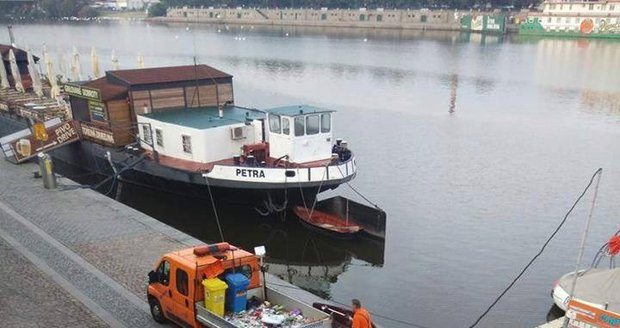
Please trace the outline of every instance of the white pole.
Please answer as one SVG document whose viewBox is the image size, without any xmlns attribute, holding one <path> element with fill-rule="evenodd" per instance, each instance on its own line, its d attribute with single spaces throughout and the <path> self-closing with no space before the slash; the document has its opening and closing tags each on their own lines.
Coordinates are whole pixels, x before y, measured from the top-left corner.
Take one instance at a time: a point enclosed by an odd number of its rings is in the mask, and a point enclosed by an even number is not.
<svg viewBox="0 0 620 328">
<path fill-rule="evenodd" d="M 585 227 L 582 237 L 578 253 L 577 261 L 575 271 L 573 275 L 573 279 L 568 300 L 572 299 L 576 288 L 578 273 L 581 263 L 585 249 L 585 245 L 589 231 L 592 219 L 599 188 L 600 181 L 602 174 L 602 169 L 599 169 L 596 184 L 592 201 Z M 569 324 L 569 318 L 565 317 L 563 328 L 567 328 Z"/>
</svg>

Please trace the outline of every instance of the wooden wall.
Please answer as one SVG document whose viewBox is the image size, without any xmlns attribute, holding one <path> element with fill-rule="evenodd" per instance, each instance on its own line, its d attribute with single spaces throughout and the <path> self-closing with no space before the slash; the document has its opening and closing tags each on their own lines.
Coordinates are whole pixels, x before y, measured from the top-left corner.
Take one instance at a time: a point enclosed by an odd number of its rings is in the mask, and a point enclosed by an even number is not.
<svg viewBox="0 0 620 328">
<path fill-rule="evenodd" d="M 189 86 L 185 87 L 185 100 L 188 108 L 200 107 L 217 106 L 216 85 L 203 85 L 201 86 Z M 234 101 L 232 84 L 228 83 L 226 84 L 218 84 L 217 88 L 217 92 L 219 95 L 219 101 L 221 105 L 228 101 Z"/>
<path fill-rule="evenodd" d="M 188 85 L 170 88 L 131 91 L 131 96 L 133 108 L 137 115 L 144 114 L 150 112 L 159 112 L 174 109 L 185 108 L 208 107 L 217 105 L 216 88 L 219 95 L 219 100 L 220 104 L 234 101 L 232 82 L 227 83 L 221 83 L 216 86 L 212 84 L 195 86 L 196 85 Z M 145 106 L 148 107 L 145 113 Z"/>
<path fill-rule="evenodd" d="M 133 122 L 131 113 L 128 102 L 124 100 L 112 100 L 107 102 L 106 105 L 108 113 L 108 118 L 110 125 L 110 129 L 113 133 L 114 136 L 115 146 L 123 146 L 135 141 L 134 135 L 135 135 L 137 131 L 133 126 Z"/>
<path fill-rule="evenodd" d="M 132 106 L 134 110 L 137 115 L 141 114 L 145 114 L 144 110 L 144 106 L 151 108 L 150 94 L 149 90 L 146 90 L 142 91 L 131 91 Z"/>
<path fill-rule="evenodd" d="M 150 90 L 152 110 L 154 112 L 158 112 L 165 109 L 184 108 L 186 107 L 185 101 L 184 90 L 182 87 L 177 88 L 173 88 Z"/>
</svg>

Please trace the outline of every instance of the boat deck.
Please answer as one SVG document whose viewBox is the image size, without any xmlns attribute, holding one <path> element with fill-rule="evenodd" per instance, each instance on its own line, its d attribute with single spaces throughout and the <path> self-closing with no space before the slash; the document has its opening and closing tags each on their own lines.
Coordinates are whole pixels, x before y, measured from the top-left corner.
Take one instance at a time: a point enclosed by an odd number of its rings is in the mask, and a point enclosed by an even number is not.
<svg viewBox="0 0 620 328">
<path fill-rule="evenodd" d="M 214 162 L 204 163 L 181 159 L 159 154 L 159 164 L 181 170 L 196 172 L 208 172 L 212 170 L 215 165 L 234 166 L 235 164 L 233 158 L 230 158 Z M 293 163 L 284 161 L 280 161 L 278 167 L 283 168 L 285 167 L 290 168 L 301 168 L 324 167 L 330 164 L 333 161 L 330 159 L 323 160 L 304 163 Z M 274 163 L 278 160 L 270 157 L 266 161 L 266 167 L 274 167 Z M 153 151 L 145 150 L 146 156 L 152 160 L 154 160 Z"/>
</svg>

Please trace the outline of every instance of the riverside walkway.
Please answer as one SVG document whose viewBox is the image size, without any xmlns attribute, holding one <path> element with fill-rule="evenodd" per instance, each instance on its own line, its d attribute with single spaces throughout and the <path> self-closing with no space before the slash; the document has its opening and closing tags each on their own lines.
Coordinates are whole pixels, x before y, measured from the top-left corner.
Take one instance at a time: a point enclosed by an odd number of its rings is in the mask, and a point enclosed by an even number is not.
<svg viewBox="0 0 620 328">
<path fill-rule="evenodd" d="M 78 188 L 78 184 L 68 179 L 59 179 L 59 189 L 47 190 L 43 188 L 41 179 L 34 179 L 32 173 L 39 167 L 29 163 L 17 166 L 0 159 L 0 282 L 0 317 L 6 327 L 162 327 L 152 320 L 146 298 L 147 275 L 162 253 L 203 243 L 198 240 L 120 203 L 89 189 Z M 320 299 L 268 274 L 267 281 L 275 282 L 299 299 L 310 303 Z"/>
</svg>

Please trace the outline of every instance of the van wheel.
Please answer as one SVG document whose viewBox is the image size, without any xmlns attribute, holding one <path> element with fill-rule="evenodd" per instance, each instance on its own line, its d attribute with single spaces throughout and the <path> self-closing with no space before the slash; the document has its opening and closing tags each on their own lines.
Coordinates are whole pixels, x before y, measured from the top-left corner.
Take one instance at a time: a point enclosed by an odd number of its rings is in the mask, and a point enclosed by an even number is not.
<svg viewBox="0 0 620 328">
<path fill-rule="evenodd" d="M 165 323 L 166 321 L 165 317 L 164 317 L 162 309 L 160 303 L 154 298 L 149 298 L 150 311 L 154 320 L 159 323 Z"/>
</svg>

